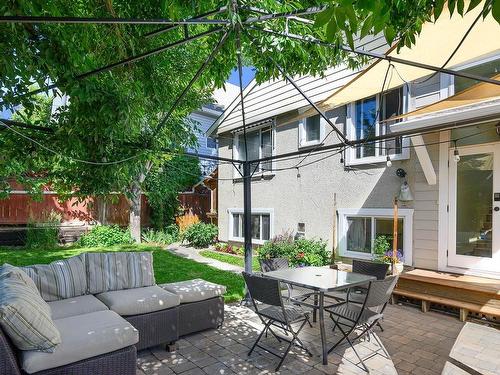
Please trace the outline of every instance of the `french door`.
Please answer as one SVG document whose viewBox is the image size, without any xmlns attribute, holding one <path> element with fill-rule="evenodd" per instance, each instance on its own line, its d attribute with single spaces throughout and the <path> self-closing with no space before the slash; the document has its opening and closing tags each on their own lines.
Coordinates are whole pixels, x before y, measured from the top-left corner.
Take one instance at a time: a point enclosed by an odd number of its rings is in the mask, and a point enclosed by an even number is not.
<svg viewBox="0 0 500 375">
<path fill-rule="evenodd" d="M 449 235 L 448 266 L 465 268 L 470 270 L 500 273 L 500 143 L 494 144 L 478 145 L 459 148 L 460 161 L 455 160 L 454 149 L 450 150 L 449 161 L 450 165 L 449 218 L 450 228 Z"/>
</svg>

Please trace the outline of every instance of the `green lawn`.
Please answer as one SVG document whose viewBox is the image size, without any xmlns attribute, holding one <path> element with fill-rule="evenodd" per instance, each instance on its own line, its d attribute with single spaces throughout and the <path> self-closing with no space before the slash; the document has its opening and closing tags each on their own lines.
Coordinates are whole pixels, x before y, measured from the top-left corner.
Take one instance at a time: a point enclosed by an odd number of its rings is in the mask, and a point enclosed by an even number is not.
<svg viewBox="0 0 500 375">
<path fill-rule="evenodd" d="M 153 251 L 153 257 L 155 277 L 158 284 L 200 278 L 223 285 L 227 286 L 227 291 L 225 295 L 225 301 L 230 302 L 239 301 L 244 295 L 244 282 L 241 276 L 232 272 L 224 271 L 177 256 L 157 246 L 149 245 L 119 245 L 111 247 L 92 248 L 70 247 L 59 247 L 48 249 L 42 249 L 38 250 L 28 249 L 0 248 L 0 264 L 7 263 L 18 266 L 37 264 L 49 263 L 55 260 L 66 258 L 85 252 L 131 251 Z"/>
<path fill-rule="evenodd" d="M 205 257 L 214 259 L 219 261 L 238 266 L 244 268 L 244 257 L 223 253 L 206 250 L 200 252 L 200 256 L 201 255 Z M 260 266 L 257 258 L 253 256 L 252 261 L 252 269 L 255 271 L 260 271 Z"/>
</svg>

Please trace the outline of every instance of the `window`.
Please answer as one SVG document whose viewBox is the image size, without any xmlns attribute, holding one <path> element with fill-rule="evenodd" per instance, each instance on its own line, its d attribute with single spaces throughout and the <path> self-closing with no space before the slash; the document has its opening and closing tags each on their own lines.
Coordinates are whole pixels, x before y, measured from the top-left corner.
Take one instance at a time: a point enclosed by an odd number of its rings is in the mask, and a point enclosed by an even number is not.
<svg viewBox="0 0 500 375">
<path fill-rule="evenodd" d="M 269 209 L 268 212 L 252 213 L 251 218 L 252 242 L 260 244 L 271 239 L 271 220 L 272 212 Z M 244 218 L 242 210 L 230 210 L 230 240 L 239 241 L 244 241 L 244 231 L 243 224 Z"/>
<path fill-rule="evenodd" d="M 496 57 L 488 61 L 484 61 L 479 63 L 475 63 L 461 69 L 460 71 L 484 77 L 488 77 L 490 78 L 500 73 L 500 58 Z M 466 89 L 478 83 L 478 81 L 473 80 L 461 77 L 455 76 L 454 79 L 454 92 L 457 93 Z"/>
<path fill-rule="evenodd" d="M 215 139 L 211 137 L 207 137 L 206 140 L 206 144 L 207 148 L 214 149 L 218 148 L 217 147 L 217 143 L 216 139 Z"/>
<path fill-rule="evenodd" d="M 404 103 L 404 90 L 402 87 L 390 91 L 381 97 L 379 95 L 360 100 L 350 105 L 348 116 L 348 137 L 353 140 L 365 139 L 388 134 L 390 133 L 390 126 L 399 120 L 387 121 L 392 117 L 397 116 L 403 113 Z M 409 157 L 409 152 L 405 151 L 401 136 L 396 139 L 376 142 L 367 142 L 352 149 L 348 154 L 348 164 L 358 164 L 374 162 L 381 162 L 386 160 L 386 156 L 389 155 L 395 160 Z"/>
<path fill-rule="evenodd" d="M 273 130 L 272 126 L 269 126 L 251 131 L 246 132 L 248 160 L 253 160 L 262 158 L 272 156 L 273 152 Z M 242 160 L 246 160 L 245 155 L 245 143 L 243 133 L 238 133 L 235 137 L 235 158 Z M 260 163 L 256 171 L 259 172 L 272 172 L 272 161 L 268 162 Z M 242 173 L 242 166 L 240 163 L 239 168 Z M 236 176 L 240 175 L 236 172 Z"/>
<path fill-rule="evenodd" d="M 368 259 L 372 258 L 374 251 L 373 245 L 376 238 L 381 235 L 388 237 L 392 249 L 393 239 L 393 213 L 392 209 L 339 209 L 339 244 L 340 254 L 344 256 L 356 258 Z M 398 220 L 398 248 L 403 254 L 405 264 L 412 264 L 412 259 L 411 251 L 412 247 L 412 220 L 413 210 L 409 209 L 400 209 Z"/>
<path fill-rule="evenodd" d="M 324 125 L 319 114 L 314 116 L 309 117 L 300 122 L 299 127 L 299 147 L 306 147 L 319 144 L 321 143 L 324 136 Z"/>
</svg>

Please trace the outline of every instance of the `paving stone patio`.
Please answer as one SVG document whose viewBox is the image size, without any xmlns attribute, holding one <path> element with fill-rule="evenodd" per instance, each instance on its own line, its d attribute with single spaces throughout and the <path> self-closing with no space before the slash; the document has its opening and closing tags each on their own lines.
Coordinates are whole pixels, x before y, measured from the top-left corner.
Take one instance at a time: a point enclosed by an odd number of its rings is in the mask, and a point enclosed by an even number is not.
<svg viewBox="0 0 500 375">
<path fill-rule="evenodd" d="M 137 375 L 152 374 L 181 374 L 186 375 L 209 374 L 272 374 L 278 362 L 277 357 L 257 348 L 251 356 L 247 358 L 247 353 L 254 342 L 262 326 L 256 315 L 250 309 L 236 305 L 226 305 L 225 323 L 221 329 L 207 331 L 185 337 L 177 342 L 178 350 L 171 354 L 160 348 L 139 352 Z M 412 307 L 396 305 L 387 307 L 383 324 L 384 332 L 376 329 L 376 334 L 384 344 L 392 359 L 377 355 L 365 361 L 370 370 L 370 374 L 380 375 L 401 374 L 441 374 L 444 368 L 450 352 L 463 326 L 457 318 L 433 312 L 423 313 Z M 300 336 L 314 355 L 311 359 L 299 348 L 292 349 L 279 372 L 283 374 L 367 374 L 356 365 L 358 362 L 351 348 L 344 347 L 329 355 L 329 366 L 322 366 L 319 331 L 316 323 L 313 328 L 305 327 Z M 370 355 L 377 347 L 373 340 L 357 343 L 356 347 L 363 357 Z M 276 349 L 281 346 L 274 338 L 268 337 L 266 341 Z M 329 343 L 334 343 L 338 337 L 330 331 Z M 447 374 L 462 374 L 452 371 Z"/>
</svg>

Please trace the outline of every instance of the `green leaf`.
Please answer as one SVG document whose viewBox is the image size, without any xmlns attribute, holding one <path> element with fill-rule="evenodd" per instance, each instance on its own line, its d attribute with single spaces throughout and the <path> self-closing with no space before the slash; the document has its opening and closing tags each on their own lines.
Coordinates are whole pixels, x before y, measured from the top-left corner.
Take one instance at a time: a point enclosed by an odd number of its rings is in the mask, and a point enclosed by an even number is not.
<svg viewBox="0 0 500 375">
<path fill-rule="evenodd" d="M 471 0 L 471 1 L 467 10 L 467 12 L 469 12 L 479 5 L 482 1 L 483 0 Z"/>
<path fill-rule="evenodd" d="M 394 40 L 396 33 L 395 29 L 391 26 L 387 26 L 384 30 L 384 35 L 388 43 L 389 44 L 391 45 Z"/>
<path fill-rule="evenodd" d="M 464 0 L 457 0 L 457 10 L 459 14 L 463 16 L 464 8 Z"/>
<path fill-rule="evenodd" d="M 492 9 L 492 14 L 495 20 L 500 24 L 500 0 L 493 0 Z"/>
<path fill-rule="evenodd" d="M 332 42 L 335 38 L 338 31 L 338 28 L 336 22 L 334 18 L 332 18 L 328 24 L 326 30 L 326 37 L 327 41 Z"/>
<path fill-rule="evenodd" d="M 448 0 L 448 7 L 450 15 L 450 17 L 452 16 L 455 9 L 456 1 L 457 0 Z"/>
<path fill-rule="evenodd" d="M 353 49 L 354 49 L 354 42 L 353 38 L 352 33 L 351 34 L 348 30 L 347 32 L 346 30 L 345 35 L 350 48 Z"/>
<path fill-rule="evenodd" d="M 364 20 L 360 33 L 360 37 L 363 38 L 369 34 L 372 28 L 372 18 L 373 17 L 369 16 Z"/>
<path fill-rule="evenodd" d="M 334 12 L 334 8 L 333 7 L 329 7 L 317 14 L 314 26 L 317 27 L 321 27 L 327 24 L 330 20 L 331 19 Z"/>
</svg>

